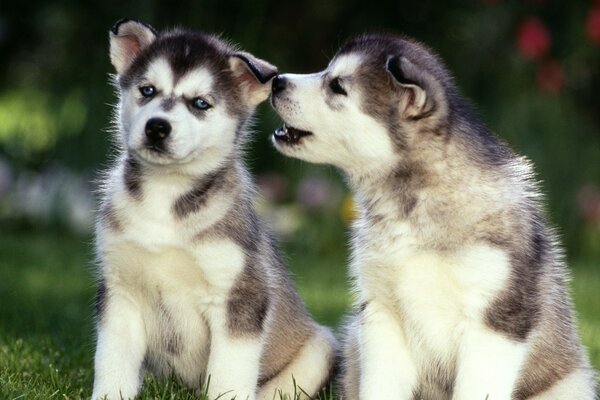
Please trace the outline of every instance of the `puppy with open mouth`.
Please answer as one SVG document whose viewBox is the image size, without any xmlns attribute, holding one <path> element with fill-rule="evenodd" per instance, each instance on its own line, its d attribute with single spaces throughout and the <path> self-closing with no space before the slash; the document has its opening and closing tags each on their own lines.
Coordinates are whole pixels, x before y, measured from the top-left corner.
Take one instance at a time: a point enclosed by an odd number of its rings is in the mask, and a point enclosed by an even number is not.
<svg viewBox="0 0 600 400">
<path fill-rule="evenodd" d="M 345 326 L 344 359 L 342 383 L 344 399 L 440 399 L 471 400 L 538 399 L 594 399 L 596 382 L 585 350 L 580 341 L 568 291 L 568 273 L 557 238 L 542 214 L 540 192 L 527 159 L 517 156 L 488 129 L 472 111 L 439 58 L 424 46 L 409 39 L 382 35 L 366 35 L 350 41 L 341 48 L 323 72 L 305 75 L 283 74 L 273 80 L 271 103 L 285 123 L 272 137 L 276 148 L 284 154 L 311 162 L 331 164 L 342 170 L 355 194 L 359 215 L 353 226 L 351 275 L 356 289 L 357 311 Z"/>
<path fill-rule="evenodd" d="M 96 251 L 98 260 L 97 337 L 93 399 L 128 399 L 138 395 L 146 370 L 162 376 L 175 374 L 191 388 L 207 388 L 209 399 L 273 399 L 279 391 L 285 394 L 301 390 L 312 397 L 326 384 L 333 365 L 335 341 L 329 330 L 317 324 L 307 312 L 286 269 L 269 229 L 257 215 L 254 206 L 255 186 L 243 162 L 243 150 L 250 136 L 247 127 L 256 106 L 268 97 L 276 68 L 248 53 L 237 50 L 216 36 L 183 30 L 159 33 L 145 23 L 122 19 L 110 31 L 110 59 L 117 72 L 115 83 L 120 97 L 115 114 L 117 158 L 101 184 L 102 203 L 96 226 Z"/>
</svg>

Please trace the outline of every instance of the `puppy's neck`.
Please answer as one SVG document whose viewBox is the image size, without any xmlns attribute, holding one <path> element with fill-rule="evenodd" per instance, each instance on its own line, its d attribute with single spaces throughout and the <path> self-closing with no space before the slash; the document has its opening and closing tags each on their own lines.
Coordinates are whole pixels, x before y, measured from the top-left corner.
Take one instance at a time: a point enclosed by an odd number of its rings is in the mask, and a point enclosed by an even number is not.
<svg viewBox="0 0 600 400">
<path fill-rule="evenodd" d="M 125 189 L 134 201 L 140 201 L 158 191 L 165 193 L 176 201 L 173 205 L 174 212 L 181 214 L 177 209 L 186 208 L 192 208 L 197 209 L 197 205 L 202 205 L 202 200 L 220 192 L 227 192 L 231 194 L 238 192 L 240 187 L 246 184 L 247 176 L 242 161 L 233 157 L 222 159 L 218 162 L 208 163 L 199 160 L 192 163 L 166 165 L 148 164 L 127 154 L 123 160 L 123 182 Z"/>
<path fill-rule="evenodd" d="M 363 215 L 368 218 L 376 214 L 378 219 L 385 219 L 389 218 L 398 219 L 407 219 L 418 204 L 420 192 L 430 184 L 431 173 L 420 163 L 403 161 L 389 168 L 373 170 L 366 174 L 348 174 L 348 181 L 356 194 L 356 198 Z"/>
</svg>

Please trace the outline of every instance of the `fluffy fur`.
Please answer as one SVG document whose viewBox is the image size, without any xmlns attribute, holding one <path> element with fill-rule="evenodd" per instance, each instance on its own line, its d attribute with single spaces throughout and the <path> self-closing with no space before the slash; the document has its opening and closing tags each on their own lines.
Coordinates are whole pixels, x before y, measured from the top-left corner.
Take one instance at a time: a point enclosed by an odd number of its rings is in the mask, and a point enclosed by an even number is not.
<svg viewBox="0 0 600 400">
<path fill-rule="evenodd" d="M 97 341 L 93 398 L 134 398 L 139 391 L 146 370 L 162 376 L 174 373 L 196 390 L 208 382 L 208 398 L 272 399 L 276 391 L 294 392 L 293 380 L 311 396 L 326 384 L 332 367 L 335 340 L 329 330 L 317 324 L 306 311 L 286 270 L 272 236 L 253 208 L 254 184 L 243 164 L 242 153 L 247 137 L 247 125 L 256 105 L 267 98 L 276 68 L 248 53 L 240 52 L 214 36 L 186 31 L 160 33 L 140 22 L 127 20 L 118 22 L 110 33 L 111 60 L 116 69 L 119 103 L 116 116 L 118 157 L 102 184 L 102 202 L 96 229 L 96 243 L 100 280 L 97 297 Z"/>
<path fill-rule="evenodd" d="M 272 104 L 286 124 L 274 134 L 274 145 L 284 154 L 312 162 L 333 164 L 343 170 L 354 193 L 360 214 L 353 227 L 351 275 L 356 288 L 357 312 L 346 323 L 342 385 L 344 399 L 463 399 L 467 400 L 540 399 L 594 399 L 596 379 L 578 335 L 568 291 L 568 274 L 556 236 L 541 214 L 540 193 L 527 160 L 514 154 L 485 127 L 459 93 L 451 77 L 436 55 L 419 43 L 399 37 L 374 35 L 360 37 L 345 44 L 323 72 L 307 75 L 282 74 L 273 83 Z"/>
</svg>

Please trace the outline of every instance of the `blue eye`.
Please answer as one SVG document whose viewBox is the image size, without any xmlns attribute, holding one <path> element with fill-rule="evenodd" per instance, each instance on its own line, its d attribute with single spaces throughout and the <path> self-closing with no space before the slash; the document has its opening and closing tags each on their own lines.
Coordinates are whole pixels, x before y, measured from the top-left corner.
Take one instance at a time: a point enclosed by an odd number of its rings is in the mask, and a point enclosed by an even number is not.
<svg viewBox="0 0 600 400">
<path fill-rule="evenodd" d="M 145 97 L 151 97 L 155 95 L 156 91 L 155 87 L 151 85 L 147 85 L 149 86 L 143 86 L 139 88 L 140 93 Z"/>
<path fill-rule="evenodd" d="M 206 110 L 212 107 L 211 106 L 211 105 L 203 99 L 198 97 L 198 98 L 193 99 L 191 103 L 194 108 L 201 110 Z"/>
</svg>

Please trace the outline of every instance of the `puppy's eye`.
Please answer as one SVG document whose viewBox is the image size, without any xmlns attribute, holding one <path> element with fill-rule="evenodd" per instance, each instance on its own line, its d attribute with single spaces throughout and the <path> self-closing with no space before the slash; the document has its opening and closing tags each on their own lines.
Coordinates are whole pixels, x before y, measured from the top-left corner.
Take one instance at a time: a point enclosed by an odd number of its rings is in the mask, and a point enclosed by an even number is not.
<svg viewBox="0 0 600 400">
<path fill-rule="evenodd" d="M 208 102 L 203 99 L 199 97 L 198 98 L 194 98 L 191 103 L 193 107 L 199 110 L 206 110 L 212 107 Z"/>
<path fill-rule="evenodd" d="M 139 90 L 142 96 L 147 97 L 147 98 L 152 97 L 156 94 L 156 90 L 154 86 L 150 85 L 146 85 L 148 86 L 143 86 L 139 88 Z"/>
<path fill-rule="evenodd" d="M 338 78 L 334 78 L 329 82 L 329 86 L 332 91 L 337 94 L 343 95 L 347 95 L 347 93 L 341 85 L 340 79 Z"/>
</svg>

